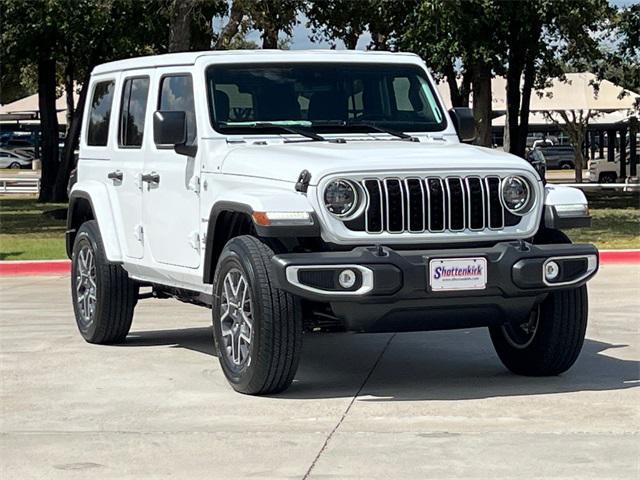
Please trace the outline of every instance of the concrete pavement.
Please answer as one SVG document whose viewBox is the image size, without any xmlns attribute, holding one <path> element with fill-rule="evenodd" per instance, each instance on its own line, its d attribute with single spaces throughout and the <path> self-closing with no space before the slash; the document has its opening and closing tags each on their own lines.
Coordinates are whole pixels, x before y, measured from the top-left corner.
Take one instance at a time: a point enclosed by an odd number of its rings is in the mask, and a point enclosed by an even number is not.
<svg viewBox="0 0 640 480">
<path fill-rule="evenodd" d="M 212 351 L 209 311 L 167 300 L 144 300 L 139 303 L 130 336 L 123 346 L 97 346 L 84 343 L 74 325 L 66 277 L 0 277 L 0 479 L 58 478 L 73 479 L 174 478 L 509 478 L 640 478 L 640 331 L 638 326 L 640 265 L 605 265 L 590 286 L 591 320 L 583 353 L 574 368 L 560 377 L 531 379 L 511 375 L 500 365 L 485 330 L 370 335 L 342 334 L 307 334 L 301 366 L 293 386 L 282 395 L 258 398 L 239 395 L 228 387 Z"/>
</svg>

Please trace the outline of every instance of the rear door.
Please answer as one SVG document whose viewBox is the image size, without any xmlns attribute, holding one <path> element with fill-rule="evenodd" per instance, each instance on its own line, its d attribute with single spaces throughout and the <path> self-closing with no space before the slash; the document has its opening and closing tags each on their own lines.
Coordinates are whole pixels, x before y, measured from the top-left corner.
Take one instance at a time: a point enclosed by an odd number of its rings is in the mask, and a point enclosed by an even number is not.
<svg viewBox="0 0 640 480">
<path fill-rule="evenodd" d="M 196 268 L 200 265 L 199 229 L 200 225 L 199 204 L 199 171 L 198 156 L 192 157 L 177 154 L 172 147 L 157 146 L 152 141 L 145 158 L 144 177 L 148 179 L 143 185 L 143 216 L 145 241 L 152 255 L 153 261 L 164 264 Z M 158 69 L 154 83 L 157 93 L 154 97 L 157 101 L 153 110 L 172 111 L 185 111 L 187 120 L 187 143 L 195 145 L 197 137 L 193 79 L 191 74 L 184 71 L 184 67 Z"/>
<path fill-rule="evenodd" d="M 120 100 L 118 114 L 117 140 L 114 149 L 114 157 L 117 161 L 117 167 L 109 173 L 110 179 L 117 196 L 122 219 L 123 232 L 126 245 L 126 256 L 133 258 L 143 258 L 142 207 L 142 186 L 140 177 L 143 169 L 145 156 L 143 146 L 145 139 L 145 129 L 150 81 L 149 76 L 132 74 L 123 74 L 120 83 Z"/>
</svg>

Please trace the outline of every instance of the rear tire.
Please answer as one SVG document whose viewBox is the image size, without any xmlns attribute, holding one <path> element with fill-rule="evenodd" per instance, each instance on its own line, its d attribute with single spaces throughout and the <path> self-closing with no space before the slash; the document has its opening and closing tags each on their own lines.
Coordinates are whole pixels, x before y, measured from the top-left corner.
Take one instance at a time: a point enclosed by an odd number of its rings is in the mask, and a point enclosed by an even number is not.
<svg viewBox="0 0 640 480">
<path fill-rule="evenodd" d="M 219 259 L 214 279 L 214 299 L 212 311 L 214 337 L 217 347 L 220 365 L 231 386 L 238 392 L 255 395 L 283 392 L 292 382 L 298 366 L 302 344 L 302 318 L 298 299 L 274 286 L 275 273 L 271 263 L 274 251 L 256 238 L 249 236 L 240 236 L 228 241 Z"/>
<path fill-rule="evenodd" d="M 606 184 L 615 183 L 617 179 L 616 175 L 612 173 L 604 173 L 602 174 L 601 174 L 599 179 L 600 183 Z"/>
<path fill-rule="evenodd" d="M 490 328 L 491 339 L 502 363 L 513 373 L 529 376 L 546 376 L 557 375 L 566 371 L 574 364 L 583 346 L 587 326 L 588 308 L 588 301 L 586 285 L 575 289 L 553 292 L 532 312 L 532 316 L 525 322 L 519 325 L 504 325 Z"/>
<path fill-rule="evenodd" d="M 76 235 L 73 249 L 71 283 L 73 304 L 76 321 L 80 333 L 87 342 L 98 344 L 110 344 L 122 342 L 126 338 L 131 326 L 134 310 L 138 297 L 138 284 L 129 278 L 127 272 L 119 265 L 110 263 L 106 257 L 97 222 L 93 220 L 83 223 Z"/>
<path fill-rule="evenodd" d="M 21 164 L 17 162 L 12 162 L 9 166 L 10 169 L 19 169 L 21 168 Z"/>
</svg>

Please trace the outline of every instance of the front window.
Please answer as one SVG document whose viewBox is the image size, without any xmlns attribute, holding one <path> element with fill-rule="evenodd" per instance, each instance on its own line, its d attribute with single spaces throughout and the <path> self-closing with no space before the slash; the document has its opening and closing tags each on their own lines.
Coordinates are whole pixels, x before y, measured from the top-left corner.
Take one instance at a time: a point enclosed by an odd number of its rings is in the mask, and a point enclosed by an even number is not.
<svg viewBox="0 0 640 480">
<path fill-rule="evenodd" d="M 219 132 L 232 134 L 263 133 L 281 133 L 273 124 L 308 127 L 319 133 L 370 132 L 370 126 L 410 132 L 439 131 L 446 126 L 443 112 L 435 96 L 434 91 L 423 70 L 415 65 L 318 63 L 306 64 L 268 64 L 213 65 L 207 69 L 207 78 L 210 114 L 214 128 Z"/>
</svg>

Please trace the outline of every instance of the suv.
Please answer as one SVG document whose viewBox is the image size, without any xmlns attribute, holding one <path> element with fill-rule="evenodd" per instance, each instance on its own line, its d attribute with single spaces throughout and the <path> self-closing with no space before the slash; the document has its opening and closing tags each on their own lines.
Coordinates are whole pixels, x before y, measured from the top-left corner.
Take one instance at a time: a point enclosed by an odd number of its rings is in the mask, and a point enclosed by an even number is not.
<svg viewBox="0 0 640 480">
<path fill-rule="evenodd" d="M 118 61 L 95 67 L 91 76 L 75 182 L 71 186 L 66 243 L 72 263 L 71 290 L 78 329 L 87 342 L 103 344 L 125 342 L 138 298 L 171 298 L 211 308 L 214 340 L 221 368 L 234 390 L 252 395 L 284 391 L 294 378 L 302 346 L 303 331 L 339 328 L 359 332 L 413 331 L 487 326 L 500 359 L 513 372 L 526 375 L 557 375 L 572 366 L 582 346 L 587 322 L 587 282 L 598 269 L 598 251 L 590 244 L 572 244 L 561 229 L 589 224 L 587 202 L 580 190 L 543 184 L 527 161 L 503 152 L 462 144 L 474 139 L 473 117 L 467 108 L 447 111 L 422 60 L 413 54 L 321 51 L 227 51 L 171 54 Z"/>
<path fill-rule="evenodd" d="M 589 175 L 589 181 L 595 183 L 616 183 L 621 177 L 620 152 L 617 152 L 614 157 L 614 161 L 610 162 L 603 158 L 590 160 L 588 165 Z M 630 169 L 631 160 L 631 146 L 626 145 L 625 159 L 627 166 L 627 173 Z M 636 143 L 636 158 L 640 156 L 640 141 Z"/>
<path fill-rule="evenodd" d="M 548 140 L 542 140 L 534 142 L 534 148 L 539 148 L 545 157 L 547 169 L 575 169 L 575 150 L 573 146 L 569 145 L 564 145 L 554 144 Z"/>
</svg>

